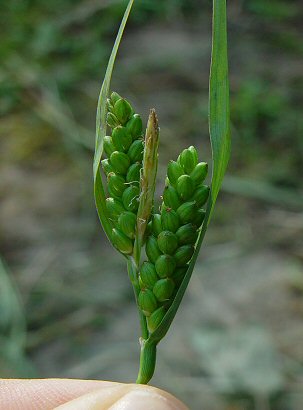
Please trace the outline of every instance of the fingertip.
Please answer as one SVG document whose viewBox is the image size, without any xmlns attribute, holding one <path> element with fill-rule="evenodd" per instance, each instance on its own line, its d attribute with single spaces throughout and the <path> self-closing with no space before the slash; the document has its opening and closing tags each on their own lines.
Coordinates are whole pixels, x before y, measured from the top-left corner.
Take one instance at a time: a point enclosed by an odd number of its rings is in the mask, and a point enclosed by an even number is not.
<svg viewBox="0 0 303 410">
<path fill-rule="evenodd" d="M 110 406 L 110 410 L 156 410 L 189 410 L 186 406 L 176 398 L 168 393 L 162 390 L 149 386 L 135 386 L 128 392 L 111 407 Z"/>
<path fill-rule="evenodd" d="M 58 407 L 54 410 L 137 410 L 189 410 L 186 406 L 172 395 L 164 391 L 151 386 L 132 384 L 123 385 L 105 388 L 91 392 Z"/>
<path fill-rule="evenodd" d="M 0 410 L 10 409 L 11 410 L 51 410 L 63 403 L 66 403 L 91 391 L 109 388 L 121 385 L 118 383 L 93 380 L 63 379 L 0 379 Z"/>
<path fill-rule="evenodd" d="M 29 380 L 23 379 L 16 380 L 12 379 L 8 380 L 0 379 L 0 409 L 21 410 L 55 410 L 137 410 L 189 410 L 186 406 L 169 393 L 154 387 L 146 385 L 132 384 L 124 384 L 113 382 L 90 380 L 62 379 L 33 379 Z"/>
</svg>

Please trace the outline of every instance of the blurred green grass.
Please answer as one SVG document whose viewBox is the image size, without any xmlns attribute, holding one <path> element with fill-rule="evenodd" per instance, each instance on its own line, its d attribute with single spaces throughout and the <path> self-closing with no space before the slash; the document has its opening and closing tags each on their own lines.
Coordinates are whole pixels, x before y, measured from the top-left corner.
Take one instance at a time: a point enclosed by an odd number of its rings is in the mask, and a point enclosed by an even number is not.
<svg viewBox="0 0 303 410">
<path fill-rule="evenodd" d="M 131 381 L 135 378 L 138 357 L 136 312 L 123 261 L 112 251 L 101 232 L 94 207 L 92 189 L 92 154 L 96 101 L 109 52 L 125 5 L 123 1 L 24 0 L 4 3 L 1 14 L 0 123 L 0 187 L 1 209 L 0 253 L 6 263 L 1 269 L 1 377 L 95 377 Z M 232 132 L 233 136 L 232 158 L 211 229 L 184 306 L 167 340 L 159 350 L 159 369 L 155 379 L 155 384 L 170 389 L 198 410 L 203 397 L 206 409 L 249 408 L 302 409 L 302 332 L 302 222 L 303 92 L 302 27 L 303 7 L 300 1 L 234 1 L 229 2 L 229 34 Z M 132 101 L 145 118 L 149 108 L 155 105 L 160 119 L 162 135 L 160 161 L 159 194 L 162 188 L 166 162 L 188 144 L 195 143 L 205 159 L 210 160 L 207 119 L 207 98 L 210 45 L 211 2 L 194 0 L 144 0 L 136 4 L 122 45 L 113 86 Z M 268 365 L 282 382 L 265 395 L 240 385 L 232 391 L 221 391 L 213 377 L 218 368 L 207 365 L 202 356 L 212 357 L 208 344 L 217 326 L 230 343 L 240 344 L 242 331 L 250 334 L 250 325 L 257 325 L 260 345 L 268 342 L 282 367 Z M 261 287 L 255 290 L 257 280 L 262 274 L 274 301 L 270 307 Z M 226 375 L 230 378 L 229 348 L 222 358 Z M 246 374 L 244 352 L 236 375 Z M 185 326 L 189 340 L 181 339 Z M 252 266 L 250 275 L 244 275 L 247 266 Z M 246 313 L 241 318 L 235 307 Z M 218 279 L 209 280 L 209 271 Z M 202 354 L 201 363 L 194 358 Z M 241 302 L 242 291 L 247 300 Z M 201 288 L 202 296 L 194 293 Z"/>
</svg>

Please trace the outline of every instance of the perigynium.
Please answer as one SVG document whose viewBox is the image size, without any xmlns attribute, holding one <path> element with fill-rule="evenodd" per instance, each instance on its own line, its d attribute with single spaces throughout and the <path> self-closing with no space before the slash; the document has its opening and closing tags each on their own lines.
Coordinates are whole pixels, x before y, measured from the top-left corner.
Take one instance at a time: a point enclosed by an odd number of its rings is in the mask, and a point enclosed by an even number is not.
<svg viewBox="0 0 303 410">
<path fill-rule="evenodd" d="M 158 151 L 160 134 L 157 115 L 154 109 L 150 111 L 145 131 L 140 116 L 129 101 L 115 92 L 110 93 L 110 81 L 117 52 L 128 17 L 133 4 L 131 0 L 125 12 L 109 62 L 98 103 L 96 127 L 96 145 L 94 163 L 94 188 L 96 205 L 100 220 L 108 238 L 116 249 L 126 258 L 129 277 L 133 287 L 140 319 L 141 333 L 140 343 L 141 347 L 140 366 L 137 383 L 148 383 L 154 373 L 157 345 L 167 332 L 177 311 L 189 281 L 214 208 L 228 161 L 230 147 L 226 23 L 226 0 L 213 0 L 213 25 L 212 58 L 210 79 L 209 116 L 210 135 L 212 146 L 212 175 L 210 187 L 205 181 L 208 174 L 208 164 L 203 161 L 199 162 L 197 149 L 192 146 L 182 150 L 177 159 L 169 161 L 161 205 L 154 203 L 155 186 L 158 164 Z M 103 177 L 100 172 L 102 167 Z"/>
</svg>

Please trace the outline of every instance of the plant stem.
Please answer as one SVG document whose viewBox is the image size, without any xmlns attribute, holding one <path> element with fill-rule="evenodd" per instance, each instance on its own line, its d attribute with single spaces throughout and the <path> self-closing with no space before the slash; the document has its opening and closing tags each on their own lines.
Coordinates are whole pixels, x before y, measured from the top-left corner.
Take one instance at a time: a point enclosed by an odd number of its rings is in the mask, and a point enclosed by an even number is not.
<svg viewBox="0 0 303 410">
<path fill-rule="evenodd" d="M 127 264 L 128 274 L 132 284 L 135 296 L 136 302 L 137 304 L 138 295 L 140 290 L 138 282 L 138 265 L 133 258 L 129 258 Z M 148 332 L 146 321 L 146 319 L 143 313 L 139 308 L 138 310 L 139 314 L 140 322 L 142 337 L 143 339 L 147 339 L 149 335 Z"/>
<path fill-rule="evenodd" d="M 156 347 L 157 347 L 156 343 L 140 339 L 141 346 L 140 361 L 140 366 L 138 376 L 136 382 L 138 384 L 147 384 L 153 376 L 155 368 L 156 362 Z"/>
</svg>

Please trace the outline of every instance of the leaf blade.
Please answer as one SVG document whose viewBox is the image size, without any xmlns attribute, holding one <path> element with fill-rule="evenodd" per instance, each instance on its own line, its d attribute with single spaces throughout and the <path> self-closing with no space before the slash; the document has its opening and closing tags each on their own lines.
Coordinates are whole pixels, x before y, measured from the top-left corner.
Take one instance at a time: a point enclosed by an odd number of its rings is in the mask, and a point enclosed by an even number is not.
<svg viewBox="0 0 303 410">
<path fill-rule="evenodd" d="M 211 217 L 218 194 L 220 190 L 223 179 L 228 163 L 230 155 L 231 139 L 230 134 L 229 91 L 228 68 L 226 11 L 226 0 L 214 0 L 213 5 L 214 9 L 213 16 L 213 31 L 212 54 L 210 73 L 209 94 L 209 128 L 212 151 L 213 170 L 212 179 L 212 205 L 210 217 Z"/>
</svg>

